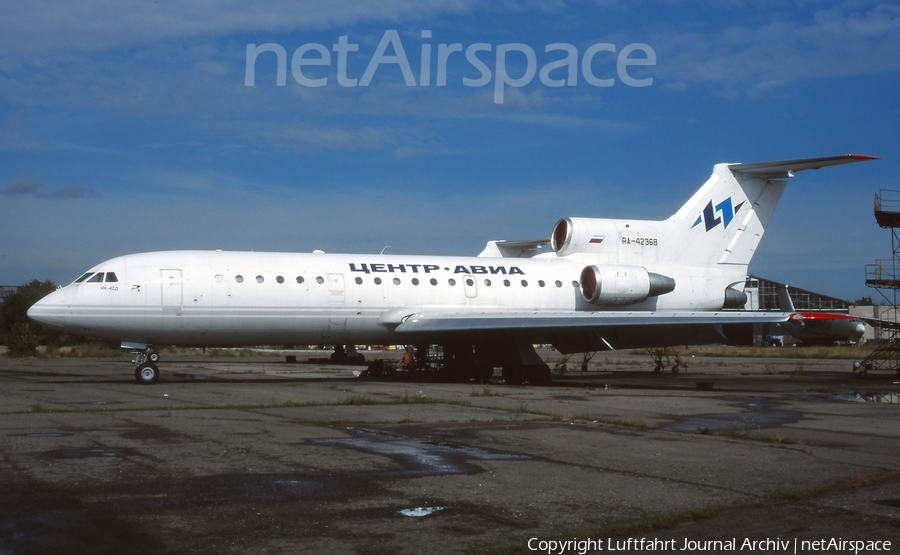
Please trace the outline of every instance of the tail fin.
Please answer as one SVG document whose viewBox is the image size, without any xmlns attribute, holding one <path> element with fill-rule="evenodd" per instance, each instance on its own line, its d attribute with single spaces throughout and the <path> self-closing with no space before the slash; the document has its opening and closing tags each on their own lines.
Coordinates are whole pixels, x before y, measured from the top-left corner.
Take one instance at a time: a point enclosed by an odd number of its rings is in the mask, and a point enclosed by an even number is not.
<svg viewBox="0 0 900 555">
<path fill-rule="evenodd" d="M 778 308 L 784 312 L 794 312 L 795 308 L 789 292 L 788 285 L 784 284 L 780 284 L 776 286 L 776 297 L 778 301 Z"/>
<path fill-rule="evenodd" d="M 758 246 L 767 225 L 786 186 L 785 179 L 793 177 L 793 172 L 803 170 L 876 159 L 870 156 L 849 154 L 848 155 L 746 164 L 716 164 L 709 180 L 663 225 L 672 230 L 668 237 L 673 248 L 667 250 L 670 260 L 693 265 L 711 266 L 715 264 L 748 265 Z"/>
</svg>

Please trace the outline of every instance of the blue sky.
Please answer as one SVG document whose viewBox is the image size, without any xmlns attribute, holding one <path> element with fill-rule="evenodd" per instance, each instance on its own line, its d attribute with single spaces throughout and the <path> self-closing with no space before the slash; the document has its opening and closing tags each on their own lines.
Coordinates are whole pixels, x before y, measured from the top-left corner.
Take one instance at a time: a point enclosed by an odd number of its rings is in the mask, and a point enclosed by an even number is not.
<svg viewBox="0 0 900 555">
<path fill-rule="evenodd" d="M 848 299 L 875 293 L 864 285 L 864 265 L 890 256 L 890 233 L 877 227 L 872 216 L 873 195 L 881 189 L 900 189 L 900 5 L 873 1 L 680 1 L 676 0 L 508 1 L 433 0 L 268 2 L 251 8 L 241 1 L 0 2 L 0 284 L 17 284 L 35 278 L 67 283 L 89 267 L 113 256 L 149 250 L 200 249 L 355 252 L 428 254 L 477 254 L 488 239 L 544 239 L 560 217 L 581 216 L 662 219 L 672 214 L 707 178 L 716 162 L 749 162 L 855 152 L 880 156 L 882 160 L 799 174 L 791 182 L 751 266 L 752 273 Z M 396 36 L 417 84 L 409 87 L 392 41 L 367 87 L 340 85 L 336 46 L 343 35 L 357 50 L 346 53 L 346 78 L 361 81 L 381 42 Z M 465 86 L 481 76 L 463 51 L 447 56 L 446 85 L 436 85 L 439 46 L 459 44 L 462 51 L 479 42 L 492 48 L 475 53 L 492 75 L 486 86 Z M 574 85 L 551 86 L 540 78 L 541 68 L 567 54 L 545 46 L 570 44 L 578 55 Z M 295 50 L 307 44 L 322 45 L 332 58 L 329 66 L 299 65 L 302 77 L 328 80 L 318 88 L 299 84 L 291 70 Z M 278 44 L 287 52 L 286 85 L 276 85 L 276 54 L 263 52 L 256 61 L 254 86 L 246 86 L 247 45 Z M 505 75 L 524 86 L 504 86 L 502 104 L 495 101 L 500 46 L 524 44 L 535 54 L 535 76 L 528 81 L 526 55 L 520 46 L 505 54 Z M 655 65 L 629 65 L 621 76 L 616 60 L 629 45 L 646 45 L 657 59 Z M 582 70 L 582 57 L 599 43 L 590 65 L 593 78 L 612 80 L 612 86 L 594 86 Z M 423 45 L 431 45 L 429 84 L 420 87 Z M 566 82 L 568 66 L 549 71 L 549 79 Z M 653 82 L 647 86 L 628 86 L 626 77 Z M 650 55 L 641 49 L 628 55 L 631 61 Z M 320 56 L 315 49 L 303 55 L 304 62 Z"/>
</svg>

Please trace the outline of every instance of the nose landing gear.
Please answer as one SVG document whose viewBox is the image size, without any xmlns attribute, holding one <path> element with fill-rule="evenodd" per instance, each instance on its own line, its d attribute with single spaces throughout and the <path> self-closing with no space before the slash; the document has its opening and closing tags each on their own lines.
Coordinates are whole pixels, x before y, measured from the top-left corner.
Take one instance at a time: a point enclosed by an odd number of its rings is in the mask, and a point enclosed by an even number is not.
<svg viewBox="0 0 900 555">
<path fill-rule="evenodd" d="M 145 362 L 145 363 L 137 365 L 135 371 L 135 376 L 136 380 L 139 384 L 148 385 L 155 383 L 158 379 L 159 375 L 159 371 L 156 365 L 151 362 Z"/>
<path fill-rule="evenodd" d="M 135 350 L 131 352 L 135 358 L 131 361 L 135 364 L 135 378 L 138 384 L 145 385 L 150 385 L 156 383 L 159 377 L 159 370 L 156 364 L 160 359 L 159 354 L 152 350 L 152 346 L 148 345 L 132 344 L 127 344 L 123 342 L 121 347 Z"/>
</svg>

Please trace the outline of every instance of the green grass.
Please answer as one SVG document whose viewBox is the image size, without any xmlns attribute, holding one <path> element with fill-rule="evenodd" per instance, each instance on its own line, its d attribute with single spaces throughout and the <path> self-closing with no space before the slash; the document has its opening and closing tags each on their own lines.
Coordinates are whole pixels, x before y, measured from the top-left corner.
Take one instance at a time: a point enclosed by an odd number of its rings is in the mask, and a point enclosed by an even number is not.
<svg viewBox="0 0 900 555">
<path fill-rule="evenodd" d="M 774 490 L 767 495 L 767 498 L 774 501 L 799 501 L 807 498 L 808 493 L 803 491 L 792 488 L 781 488 Z"/>
<path fill-rule="evenodd" d="M 381 398 L 377 398 L 366 395 L 354 395 L 331 401 L 311 401 L 288 398 L 276 401 L 252 403 L 217 403 L 205 405 L 158 405 L 127 407 L 115 406 L 68 407 L 64 406 L 51 407 L 35 403 L 25 410 L 3 411 L 2 415 L 14 414 L 85 413 L 159 411 L 196 411 L 219 410 L 259 410 L 327 406 L 350 406 L 432 404 L 443 404 L 468 407 L 473 405 L 464 401 L 430 398 L 418 393 L 411 395 L 406 391 L 397 395 L 387 395 Z"/>
<path fill-rule="evenodd" d="M 752 433 L 747 430 L 730 430 L 719 433 L 718 435 L 732 439 L 743 440 L 747 440 L 778 445 L 789 445 L 796 444 L 798 441 L 778 435 L 763 435 Z"/>
<path fill-rule="evenodd" d="M 500 393 L 490 389 L 489 385 L 483 385 L 480 392 L 473 388 L 470 397 L 482 397 L 501 396 L 505 396 L 509 394 L 504 393 Z"/>
<path fill-rule="evenodd" d="M 860 360 L 872 352 L 872 347 L 842 346 L 813 346 L 779 347 L 722 346 L 700 346 L 681 349 L 680 353 L 683 358 L 691 356 L 698 357 L 758 358 L 815 359 L 833 359 Z M 644 351 L 633 351 L 637 354 L 644 354 Z"/>
<path fill-rule="evenodd" d="M 444 399 L 428 397 L 420 392 L 410 394 L 408 389 L 399 394 L 381 394 L 377 397 L 366 395 L 353 395 L 330 401 L 316 401 L 300 400 L 289 398 L 276 401 L 252 403 L 217 403 L 206 405 L 158 405 L 127 407 L 113 406 L 68 407 L 64 406 L 49 407 L 36 403 L 23 410 L 0 412 L 0 414 L 47 414 L 161 411 L 170 414 L 175 411 L 255 410 L 267 410 L 291 408 L 390 405 L 406 405 L 408 408 L 405 421 L 411 421 L 411 406 L 417 404 L 442 405 L 472 408 L 497 412 L 510 415 L 515 419 L 524 416 L 540 417 L 540 419 L 558 422 L 594 422 L 609 426 L 640 431 L 649 430 L 647 424 L 632 420 L 599 417 L 589 414 L 576 414 L 558 413 L 529 407 L 526 401 L 520 400 L 518 406 L 504 407 L 496 405 L 484 406 L 460 399 Z"/>
<path fill-rule="evenodd" d="M 716 432 L 708 427 L 697 427 L 696 433 L 700 435 L 714 435 L 736 440 L 746 440 L 772 444 L 777 445 L 792 445 L 797 443 L 797 441 L 780 435 L 764 435 L 752 433 L 748 430 L 729 430 L 720 432 Z"/>
</svg>

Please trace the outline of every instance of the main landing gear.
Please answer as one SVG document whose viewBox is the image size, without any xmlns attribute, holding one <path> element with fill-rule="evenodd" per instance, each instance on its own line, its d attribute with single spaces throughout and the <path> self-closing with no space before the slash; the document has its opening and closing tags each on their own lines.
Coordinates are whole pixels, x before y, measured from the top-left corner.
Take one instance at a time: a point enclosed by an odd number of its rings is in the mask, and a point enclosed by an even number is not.
<svg viewBox="0 0 900 555">
<path fill-rule="evenodd" d="M 435 344 L 416 344 L 416 366 L 404 373 L 406 378 L 412 380 L 430 379 L 460 383 L 487 383 L 493 378 L 496 366 L 502 368 L 502 377 L 505 384 L 522 384 L 527 382 L 532 385 L 547 384 L 552 380 L 551 370 L 543 360 L 535 353 L 533 345 L 526 341 L 512 338 L 500 338 L 487 343 L 473 343 L 466 342 Z M 390 362 L 377 360 L 368 365 L 365 377 L 391 377 L 397 375 L 396 359 Z"/>
<path fill-rule="evenodd" d="M 152 350 L 152 346 L 148 345 L 128 345 L 123 342 L 122 347 L 125 348 L 135 349 L 132 353 L 134 358 L 132 362 L 135 364 L 135 378 L 138 384 L 145 385 L 150 385 L 156 383 L 159 377 L 159 371 L 156 364 L 160 359 L 160 354 Z"/>
<path fill-rule="evenodd" d="M 682 370 L 686 371 L 687 365 L 681 357 L 677 349 L 673 347 L 661 347 L 657 348 L 648 348 L 646 349 L 655 364 L 654 373 L 663 373 L 670 362 L 675 361 L 671 368 L 672 374 L 677 374 Z"/>
<path fill-rule="evenodd" d="M 365 364 L 365 359 L 364 355 L 356 351 L 355 345 L 351 344 L 346 345 L 340 344 L 334 344 L 334 351 L 329 358 L 331 362 L 338 364 Z"/>
</svg>

